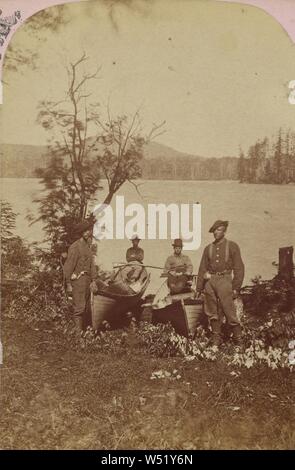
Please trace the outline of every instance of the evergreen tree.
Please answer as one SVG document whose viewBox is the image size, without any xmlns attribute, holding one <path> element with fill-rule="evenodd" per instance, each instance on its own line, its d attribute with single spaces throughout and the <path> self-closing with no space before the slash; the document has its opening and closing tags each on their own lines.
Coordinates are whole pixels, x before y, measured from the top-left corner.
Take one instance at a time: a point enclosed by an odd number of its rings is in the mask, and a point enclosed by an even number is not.
<svg viewBox="0 0 295 470">
<path fill-rule="evenodd" d="M 238 176 L 239 182 L 243 183 L 243 182 L 247 181 L 246 174 L 247 174 L 246 167 L 246 160 L 243 152 L 241 148 L 240 149 L 239 157 L 238 170 Z"/>
<path fill-rule="evenodd" d="M 282 130 L 280 127 L 278 134 L 277 140 L 275 144 L 274 163 L 274 182 L 277 183 L 281 184 L 283 181 L 283 145 L 282 134 Z"/>
<path fill-rule="evenodd" d="M 16 280 L 23 277 L 25 275 L 32 269 L 34 258 L 29 247 L 19 236 L 14 233 L 17 214 L 13 212 L 11 205 L 6 201 L 2 200 L 1 203 L 1 275 L 2 279 L 12 279 Z"/>
</svg>

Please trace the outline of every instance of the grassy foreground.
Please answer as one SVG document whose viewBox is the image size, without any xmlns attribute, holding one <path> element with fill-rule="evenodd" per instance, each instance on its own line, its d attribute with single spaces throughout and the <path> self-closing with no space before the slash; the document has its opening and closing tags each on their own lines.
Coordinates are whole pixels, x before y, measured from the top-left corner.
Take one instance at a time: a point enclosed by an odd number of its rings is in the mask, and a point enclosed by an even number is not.
<svg viewBox="0 0 295 470">
<path fill-rule="evenodd" d="M 181 358 L 153 358 L 142 353 L 138 345 L 132 343 L 132 332 L 129 347 L 126 354 L 104 353 L 76 348 L 67 343 L 63 334 L 52 328 L 52 323 L 41 323 L 30 326 L 5 317 L 2 323 L 2 340 L 4 352 L 4 363 L 1 369 L 1 390 L 2 394 L 0 438 L 0 449 L 266 449 L 293 449 L 295 444 L 295 418 L 294 399 L 295 373 L 284 369 L 272 370 L 261 366 L 248 369 L 238 369 L 219 362 L 188 360 Z M 172 377 L 151 379 L 154 371 L 169 371 Z"/>
</svg>

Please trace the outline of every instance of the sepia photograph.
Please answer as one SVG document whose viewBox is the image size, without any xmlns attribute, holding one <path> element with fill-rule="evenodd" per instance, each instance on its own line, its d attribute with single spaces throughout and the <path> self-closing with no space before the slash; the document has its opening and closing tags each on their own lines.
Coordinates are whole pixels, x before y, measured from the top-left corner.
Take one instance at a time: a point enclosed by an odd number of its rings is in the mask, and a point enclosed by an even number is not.
<svg viewBox="0 0 295 470">
<path fill-rule="evenodd" d="M 144 464 L 192 464 L 193 453 L 198 450 L 295 450 L 295 286 L 293 252 L 295 232 L 295 3 L 288 0 L 89 0 L 63 1 L 0 0 L 0 67 L 1 299 L 0 361 L 1 387 L 0 450 L 75 450 L 108 451 L 99 463 L 134 466 L 143 461 L 117 451 L 144 451 Z"/>
</svg>

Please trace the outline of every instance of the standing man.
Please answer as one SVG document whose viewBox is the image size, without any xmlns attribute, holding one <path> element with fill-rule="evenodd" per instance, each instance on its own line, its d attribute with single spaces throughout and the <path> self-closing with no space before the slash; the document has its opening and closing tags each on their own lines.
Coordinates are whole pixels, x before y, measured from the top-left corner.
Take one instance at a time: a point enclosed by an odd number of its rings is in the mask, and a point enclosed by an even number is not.
<svg viewBox="0 0 295 470">
<path fill-rule="evenodd" d="M 91 247 L 93 228 L 93 222 L 86 220 L 76 225 L 75 232 L 79 238 L 70 246 L 66 260 L 63 267 L 67 293 L 73 298 L 74 320 L 76 328 L 79 333 L 91 325 L 90 296 L 90 289 L 96 291 L 96 285 L 94 281 L 96 277 L 96 269 L 94 263 Z"/>
<path fill-rule="evenodd" d="M 183 243 L 181 239 L 175 239 L 172 245 L 174 249 L 174 254 L 169 256 L 166 261 L 163 274 L 168 276 L 168 285 L 171 293 L 180 293 L 185 289 L 190 288 L 188 285 L 189 276 L 192 274 L 193 268 L 192 262 L 188 256 L 182 254 Z"/>
<path fill-rule="evenodd" d="M 133 235 L 131 239 L 132 243 L 132 247 L 128 248 L 126 254 L 126 258 L 127 262 L 137 261 L 141 263 L 143 262 L 144 256 L 144 251 L 143 249 L 139 247 L 140 238 L 136 235 Z"/>
<path fill-rule="evenodd" d="M 217 220 L 209 230 L 214 236 L 214 242 L 207 246 L 204 250 L 199 269 L 197 284 L 197 297 L 204 289 L 204 305 L 212 330 L 212 344 L 218 346 L 221 344 L 221 326 L 222 320 L 218 313 L 218 298 L 228 323 L 232 330 L 234 342 L 238 345 L 241 345 L 242 336 L 240 323 L 235 309 L 234 300 L 237 296 L 242 285 L 244 277 L 244 265 L 241 256 L 239 246 L 234 242 L 230 241 L 225 238 L 225 234 L 228 226 L 228 221 Z"/>
</svg>

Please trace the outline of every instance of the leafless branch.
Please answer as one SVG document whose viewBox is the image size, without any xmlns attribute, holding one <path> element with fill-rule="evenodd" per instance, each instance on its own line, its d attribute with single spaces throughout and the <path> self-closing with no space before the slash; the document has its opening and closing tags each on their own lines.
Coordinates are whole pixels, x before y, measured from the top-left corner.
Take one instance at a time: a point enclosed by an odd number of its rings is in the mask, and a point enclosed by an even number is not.
<svg viewBox="0 0 295 470">
<path fill-rule="evenodd" d="M 133 116 L 131 123 L 128 130 L 127 131 L 126 137 L 122 147 L 122 153 L 124 153 L 131 133 L 133 129 L 134 124 L 136 120 L 138 117 L 138 112 L 137 110 Z"/>
<path fill-rule="evenodd" d="M 166 121 L 164 121 L 158 125 L 154 124 L 149 134 L 147 135 L 146 140 L 148 142 L 154 139 L 159 136 L 164 134 L 166 131 L 163 127 L 166 123 Z"/>
<path fill-rule="evenodd" d="M 100 77 L 97 77 L 98 72 L 101 70 L 101 67 L 98 67 L 96 71 L 92 74 L 86 74 L 82 79 L 76 86 L 73 90 L 73 93 L 76 93 L 81 87 L 84 83 L 92 79 L 100 79 Z"/>
<path fill-rule="evenodd" d="M 145 183 L 136 183 L 132 180 L 128 179 L 127 180 L 134 188 L 135 186 L 136 191 L 143 201 L 144 199 L 144 198 L 140 192 L 138 188 L 140 188 L 138 187 L 142 185 Z"/>
</svg>

